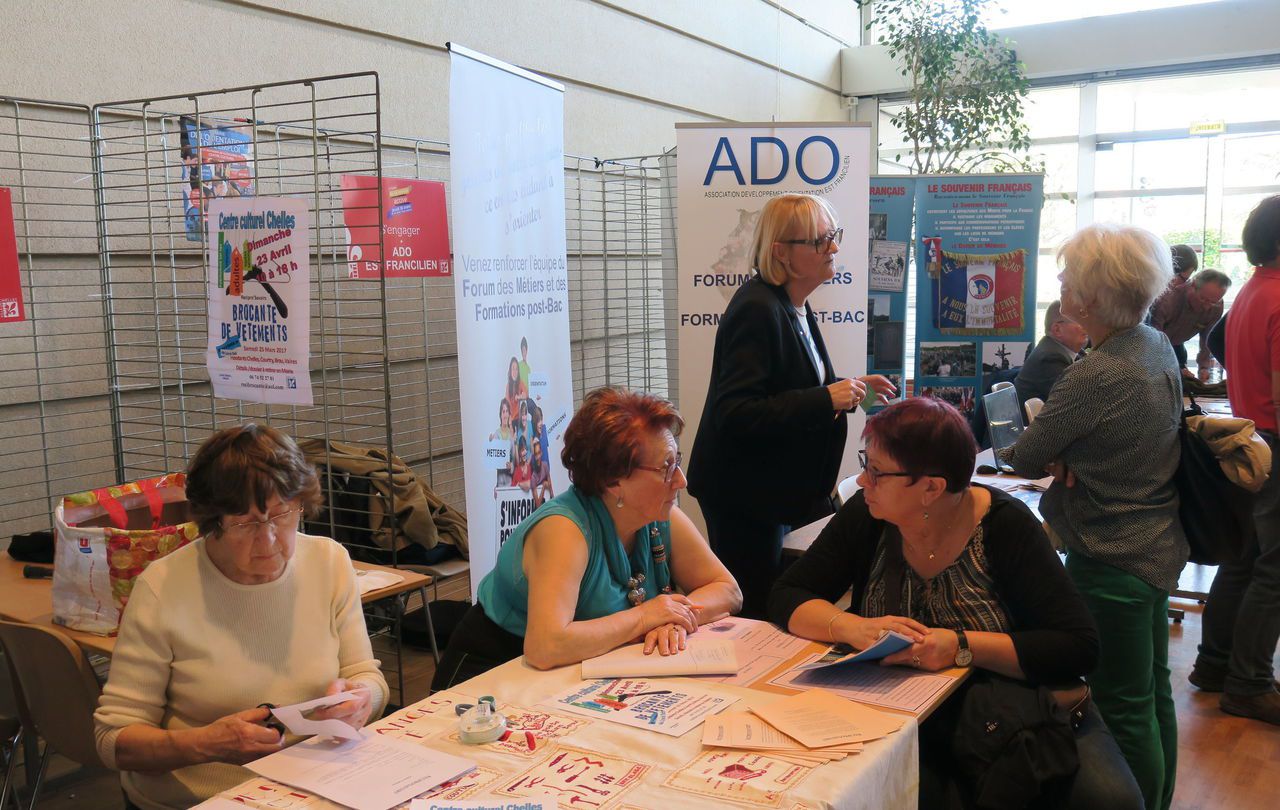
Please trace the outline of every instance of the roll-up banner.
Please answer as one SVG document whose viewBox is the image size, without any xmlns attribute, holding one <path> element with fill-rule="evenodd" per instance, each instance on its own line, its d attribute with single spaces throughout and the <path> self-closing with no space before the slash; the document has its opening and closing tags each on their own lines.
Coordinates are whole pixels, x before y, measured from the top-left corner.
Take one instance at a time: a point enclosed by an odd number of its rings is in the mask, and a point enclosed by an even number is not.
<svg viewBox="0 0 1280 810">
<path fill-rule="evenodd" d="M 535 507 L 570 484 L 559 459 L 564 431 L 572 411 L 563 175 L 563 86 L 450 42 L 450 126 L 456 320 L 466 501 L 469 530 L 472 593 L 493 566 L 501 544 Z"/>
<path fill-rule="evenodd" d="M 1043 174 L 916 176 L 917 331 L 915 393 L 948 401 L 972 419 L 985 375 L 1021 365 L 1032 345 L 1035 329 L 1035 285 L 1040 215 L 1043 201 Z"/>
<path fill-rule="evenodd" d="M 904 394 L 903 382 L 909 377 L 905 369 L 905 342 L 908 289 L 908 273 L 915 198 L 915 178 L 899 176 L 873 176 L 870 180 L 869 261 L 867 321 L 867 366 L 869 373 L 879 373 L 891 379 L 901 398 Z"/>
<path fill-rule="evenodd" d="M 716 326 L 731 297 L 752 275 L 749 252 L 758 215 L 769 198 L 790 193 L 815 194 L 833 205 L 844 234 L 834 277 L 809 298 L 837 375 L 852 377 L 866 374 L 867 352 L 868 253 L 867 246 L 870 131 L 864 123 L 743 123 L 739 124 L 677 124 L 679 407 L 688 428 L 681 437 L 682 452 L 688 457 L 708 390 Z M 850 415 L 849 438 L 840 478 L 854 473 L 863 416 L 860 411 Z M 681 507 L 692 510 L 692 499 L 685 498 Z"/>
</svg>

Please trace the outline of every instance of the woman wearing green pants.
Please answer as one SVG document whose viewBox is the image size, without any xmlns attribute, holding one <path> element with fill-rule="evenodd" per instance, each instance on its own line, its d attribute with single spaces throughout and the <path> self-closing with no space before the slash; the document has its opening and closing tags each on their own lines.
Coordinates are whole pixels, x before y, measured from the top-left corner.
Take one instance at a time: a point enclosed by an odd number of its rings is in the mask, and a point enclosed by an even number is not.
<svg viewBox="0 0 1280 810">
<path fill-rule="evenodd" d="M 1021 475 L 1038 476 L 1050 471 L 1056 479 L 1041 501 L 1042 515 L 1068 548 L 1067 569 L 1098 624 L 1101 644 L 1098 668 L 1088 677 L 1098 707 L 1142 789 L 1148 810 L 1166 810 L 1171 805 L 1176 775 L 1177 731 L 1168 664 L 1167 602 L 1188 556 L 1173 478 L 1180 459 L 1179 431 L 1182 399 L 1179 367 L 1167 337 L 1140 322 L 1157 295 L 1165 289 L 1172 273 L 1169 247 L 1145 229 L 1095 224 L 1076 233 L 1059 250 L 1062 314 L 1085 328 L 1093 348 L 1085 358 L 1069 367 L 1058 379 L 1045 406 L 1014 447 L 1001 454 Z"/>
</svg>

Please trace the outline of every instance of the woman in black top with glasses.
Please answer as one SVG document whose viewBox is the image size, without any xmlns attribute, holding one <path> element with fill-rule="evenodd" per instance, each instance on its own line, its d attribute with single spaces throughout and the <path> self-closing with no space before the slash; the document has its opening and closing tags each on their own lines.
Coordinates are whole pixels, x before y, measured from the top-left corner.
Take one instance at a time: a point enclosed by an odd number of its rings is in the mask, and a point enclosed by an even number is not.
<svg viewBox="0 0 1280 810">
<path fill-rule="evenodd" d="M 773 198 L 762 209 L 753 237 L 752 268 L 758 273 L 736 292 L 718 324 L 709 389 L 689 462 L 689 491 L 697 498 L 706 521 L 711 547 L 743 588 L 745 617 L 764 618 L 767 597 L 780 563 L 782 535 L 829 513 L 847 434 L 846 413 L 868 396 L 867 385 L 889 397 L 896 392 L 884 376 L 849 379 L 837 376 L 807 297 L 833 277 L 843 231 L 831 206 L 818 196 L 791 194 Z"/>
</svg>

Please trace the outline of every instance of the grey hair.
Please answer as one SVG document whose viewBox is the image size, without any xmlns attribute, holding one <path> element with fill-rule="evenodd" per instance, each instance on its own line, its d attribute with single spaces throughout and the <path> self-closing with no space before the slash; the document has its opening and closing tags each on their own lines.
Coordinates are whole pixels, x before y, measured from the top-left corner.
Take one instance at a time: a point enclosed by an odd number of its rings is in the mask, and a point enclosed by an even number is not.
<svg viewBox="0 0 1280 810">
<path fill-rule="evenodd" d="M 1156 297 L 1165 290 L 1173 275 L 1171 250 L 1163 240 L 1145 229 L 1117 224 L 1093 224 L 1080 229 L 1061 246 L 1057 254 L 1064 278 L 1077 305 L 1092 313 L 1098 321 L 1113 329 L 1131 328 L 1141 322 Z"/>
<path fill-rule="evenodd" d="M 1205 269 L 1196 273 L 1191 279 L 1191 283 L 1198 289 L 1202 288 L 1205 284 L 1212 283 L 1217 284 L 1225 290 L 1230 288 L 1232 284 L 1232 279 L 1226 274 L 1220 271 L 1213 269 Z"/>
</svg>

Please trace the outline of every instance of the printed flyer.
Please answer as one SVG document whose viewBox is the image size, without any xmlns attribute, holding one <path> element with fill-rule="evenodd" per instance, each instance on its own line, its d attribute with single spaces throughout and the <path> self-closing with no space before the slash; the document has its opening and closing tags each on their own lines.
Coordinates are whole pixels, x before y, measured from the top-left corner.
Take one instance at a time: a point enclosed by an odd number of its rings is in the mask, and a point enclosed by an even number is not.
<svg viewBox="0 0 1280 810">
<path fill-rule="evenodd" d="M 492 790 L 495 795 L 503 797 L 521 797 L 551 795 L 566 807 L 585 805 L 600 810 L 614 806 L 626 792 L 640 782 L 649 770 L 649 766 L 612 756 L 560 745 L 552 754 L 514 779 Z M 522 807 L 508 799 L 507 808 Z"/>
<path fill-rule="evenodd" d="M 870 177 L 869 270 L 867 317 L 867 372 L 881 374 L 890 379 L 899 393 L 899 399 L 904 395 L 903 381 L 908 377 L 905 370 L 905 343 L 907 308 L 907 280 L 914 215 L 916 180 L 911 177 L 881 175 Z M 872 413 L 884 406 L 872 407 Z"/>
<path fill-rule="evenodd" d="M 309 265 L 310 215 L 305 201 L 281 196 L 214 200 L 208 211 L 208 328 L 207 365 L 216 396 L 258 403 L 313 405 L 309 368 L 310 350 L 310 270 Z"/>
<path fill-rule="evenodd" d="M 188 241 L 199 241 L 204 229 L 202 214 L 215 199 L 247 197 L 254 195 L 252 168 L 252 136 L 248 127 L 210 125 L 204 121 L 198 128 L 195 119 L 183 116 L 180 127 L 180 152 L 182 164 L 182 192 L 186 234 Z"/>
<path fill-rule="evenodd" d="M 990 387 L 984 374 L 1022 364 L 1019 354 L 1034 338 L 1035 283 L 1040 215 L 1043 202 L 1043 174 L 931 175 L 916 178 L 917 377 L 916 393 L 950 402 L 972 420 L 976 416 L 978 400 Z"/>
<path fill-rule="evenodd" d="M 654 731 L 677 737 L 698 726 L 707 715 L 717 713 L 735 702 L 736 698 L 697 688 L 689 688 L 678 682 L 630 678 L 617 678 L 583 682 L 549 701 L 551 705 L 574 714 Z"/>
<path fill-rule="evenodd" d="M 431 277 L 448 277 L 451 273 L 451 259 L 444 182 L 383 177 L 381 183 L 381 203 L 382 223 L 378 222 L 379 208 L 378 178 L 367 175 L 342 175 L 341 182 L 349 278 L 376 279 L 384 272 L 386 278 Z M 379 240 L 378 225 L 381 224 L 383 239 Z M 387 257 L 383 262 L 381 252 L 384 248 Z"/>
<path fill-rule="evenodd" d="M 780 807 L 787 793 L 811 773 L 812 769 L 759 753 L 716 749 L 704 749 L 690 762 L 670 775 L 664 783 L 669 787 L 719 800 L 735 802 L 762 807 Z"/>
<path fill-rule="evenodd" d="M 24 321 L 26 317 L 22 296 L 20 270 L 17 248 L 15 224 L 12 205 L 12 194 L 9 188 L 0 187 L 0 323 Z"/>
</svg>

